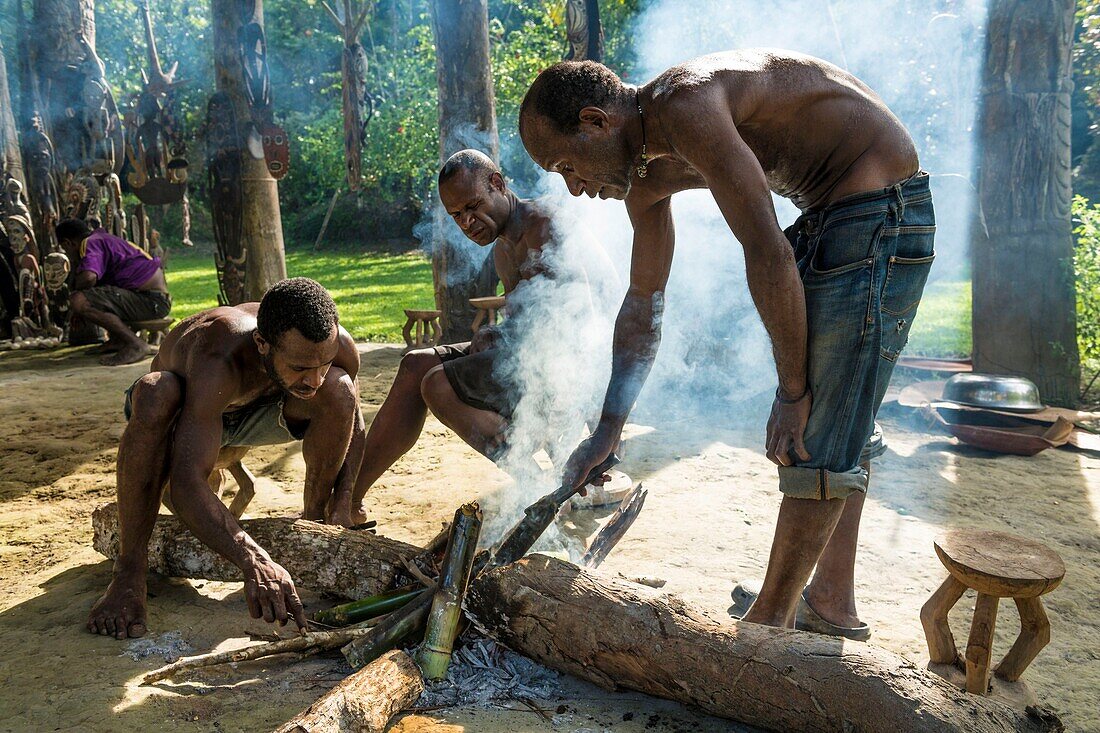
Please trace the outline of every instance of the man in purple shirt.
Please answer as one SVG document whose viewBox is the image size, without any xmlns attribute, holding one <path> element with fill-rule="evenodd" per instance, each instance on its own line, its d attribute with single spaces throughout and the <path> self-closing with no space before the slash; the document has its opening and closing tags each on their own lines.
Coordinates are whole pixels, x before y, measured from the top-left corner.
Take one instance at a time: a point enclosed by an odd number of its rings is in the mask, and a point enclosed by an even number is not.
<svg viewBox="0 0 1100 733">
<path fill-rule="evenodd" d="M 104 365 L 122 365 L 140 361 L 152 352 L 151 347 L 136 336 L 134 329 L 127 324 L 166 317 L 172 306 L 160 259 L 150 255 L 135 245 L 102 229 L 94 230 L 83 220 L 73 218 L 61 221 L 56 228 L 57 238 L 73 265 L 75 276 L 70 303 L 72 314 L 105 329 L 110 336 L 104 350 L 116 352 L 100 360 Z"/>
</svg>

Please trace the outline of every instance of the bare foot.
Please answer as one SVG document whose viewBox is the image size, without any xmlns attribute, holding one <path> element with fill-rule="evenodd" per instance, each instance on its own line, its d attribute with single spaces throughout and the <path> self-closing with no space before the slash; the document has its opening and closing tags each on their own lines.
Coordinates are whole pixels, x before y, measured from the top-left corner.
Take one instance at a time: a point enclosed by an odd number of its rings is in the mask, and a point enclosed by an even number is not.
<svg viewBox="0 0 1100 733">
<path fill-rule="evenodd" d="M 116 575 L 103 595 L 94 605 L 90 612 L 87 627 L 90 632 L 102 635 L 112 635 L 117 639 L 142 637 L 146 632 L 146 587 L 143 572 L 138 578 L 128 575 Z"/>
<path fill-rule="evenodd" d="M 844 597 L 826 593 L 817 592 L 812 583 L 805 592 L 805 601 L 822 619 L 836 626 L 851 628 L 858 627 L 860 623 L 855 606 L 854 597 L 850 594 Z"/>
<path fill-rule="evenodd" d="M 97 355 L 102 354 L 109 354 L 116 353 L 123 348 L 122 344 L 117 340 L 113 339 L 108 339 L 108 340 L 93 348 L 89 349 L 88 353 Z"/>
<path fill-rule="evenodd" d="M 130 364 L 138 362 L 142 360 L 154 352 L 153 348 L 143 342 L 136 342 L 122 348 L 118 353 L 104 358 L 100 360 L 101 365 L 112 366 Z"/>
</svg>

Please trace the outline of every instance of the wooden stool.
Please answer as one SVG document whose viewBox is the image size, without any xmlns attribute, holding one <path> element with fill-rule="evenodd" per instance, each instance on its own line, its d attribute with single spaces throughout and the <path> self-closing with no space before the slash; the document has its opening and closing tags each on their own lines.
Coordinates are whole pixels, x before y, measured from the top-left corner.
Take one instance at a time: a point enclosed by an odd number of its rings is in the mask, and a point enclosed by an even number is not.
<svg viewBox="0 0 1100 733">
<path fill-rule="evenodd" d="M 151 345 L 159 345 L 163 338 L 170 329 L 175 320 L 174 318 L 167 317 L 165 318 L 131 322 L 126 324 L 132 329 L 144 340 Z"/>
<path fill-rule="evenodd" d="M 497 312 L 505 306 L 505 296 L 492 296 L 488 297 L 473 298 L 469 299 L 470 304 L 477 310 L 472 326 L 472 330 L 475 335 L 483 324 L 490 325 L 495 325 L 497 318 Z"/>
<path fill-rule="evenodd" d="M 992 643 L 999 598 L 1013 598 L 1018 608 L 1021 620 L 1021 633 L 995 671 L 997 678 L 1014 683 L 1050 638 L 1049 622 L 1039 597 L 1057 587 L 1065 575 L 1065 566 L 1059 555 L 1041 543 L 1005 533 L 973 529 L 955 529 L 941 535 L 934 544 L 937 555 L 949 572 L 949 576 L 924 605 L 920 613 L 932 663 L 961 665 L 963 661 L 957 651 L 948 622 L 948 613 L 968 587 L 977 590 L 978 594 L 965 656 L 966 691 L 984 696 L 988 692 Z"/>
<path fill-rule="evenodd" d="M 402 331 L 406 346 L 406 351 L 434 346 L 439 343 L 441 336 L 441 327 L 439 321 L 442 311 L 434 310 L 418 310 L 404 309 L 407 319 Z M 415 324 L 415 338 L 411 335 Z M 432 333 L 429 337 L 429 328 Z"/>
</svg>

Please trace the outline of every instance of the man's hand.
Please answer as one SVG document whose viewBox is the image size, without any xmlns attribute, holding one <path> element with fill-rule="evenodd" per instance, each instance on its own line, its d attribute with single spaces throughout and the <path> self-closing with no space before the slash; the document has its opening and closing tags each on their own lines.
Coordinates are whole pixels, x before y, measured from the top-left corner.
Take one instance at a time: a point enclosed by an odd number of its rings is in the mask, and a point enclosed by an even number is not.
<svg viewBox="0 0 1100 733">
<path fill-rule="evenodd" d="M 562 484 L 580 490 L 581 496 L 586 494 L 582 485 L 589 473 L 609 456 L 618 441 L 617 438 L 612 438 L 598 430 L 590 436 L 582 441 L 569 457 L 563 475 Z"/>
<path fill-rule="evenodd" d="M 767 426 L 767 458 L 781 467 L 793 464 L 788 452 L 793 449 L 799 460 L 806 461 L 811 458 L 803 443 L 803 436 L 812 405 L 812 396 L 808 390 L 797 400 L 789 401 L 781 398 L 778 392 L 773 404 Z"/>
<path fill-rule="evenodd" d="M 289 619 L 293 619 L 300 630 L 307 630 L 308 626 L 303 606 L 298 596 L 291 577 L 286 570 L 269 558 L 258 558 L 245 572 L 244 590 L 251 618 L 261 618 L 270 623 L 277 620 L 282 627 Z"/>
<path fill-rule="evenodd" d="M 475 354 L 486 350 L 496 346 L 499 338 L 499 330 L 494 326 L 486 326 L 479 329 L 474 335 L 470 345 L 470 354 Z"/>
</svg>

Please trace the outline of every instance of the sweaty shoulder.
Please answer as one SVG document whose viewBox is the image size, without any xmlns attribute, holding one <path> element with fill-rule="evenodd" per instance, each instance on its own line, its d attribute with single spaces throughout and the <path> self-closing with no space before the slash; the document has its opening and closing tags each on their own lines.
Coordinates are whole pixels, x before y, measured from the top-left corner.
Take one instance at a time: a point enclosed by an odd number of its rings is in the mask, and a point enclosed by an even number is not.
<svg viewBox="0 0 1100 733">
<path fill-rule="evenodd" d="M 252 334 L 256 326 L 257 303 L 247 303 L 236 306 L 223 306 L 203 311 L 184 320 L 170 332 L 153 363 L 153 369 L 167 369 L 183 376 L 219 371 L 235 371 L 245 349 L 254 348 Z"/>
</svg>

